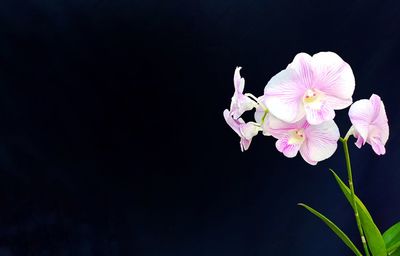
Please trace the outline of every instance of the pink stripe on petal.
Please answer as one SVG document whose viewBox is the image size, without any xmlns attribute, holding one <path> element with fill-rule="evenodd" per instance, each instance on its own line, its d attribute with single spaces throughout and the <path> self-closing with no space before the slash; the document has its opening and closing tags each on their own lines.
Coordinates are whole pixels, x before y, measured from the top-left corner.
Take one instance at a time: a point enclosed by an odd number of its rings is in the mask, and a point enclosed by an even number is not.
<svg viewBox="0 0 400 256">
<path fill-rule="evenodd" d="M 313 63 L 315 68 L 316 78 L 314 82 L 314 87 L 322 91 L 327 95 L 333 96 L 337 98 L 345 100 L 351 98 L 354 92 L 355 86 L 355 80 L 353 72 L 351 68 L 340 56 L 335 53 L 331 52 L 321 52 L 313 55 Z"/>
<path fill-rule="evenodd" d="M 374 114 L 372 118 L 372 124 L 379 126 L 382 126 L 387 125 L 388 121 L 387 115 L 386 114 L 385 107 L 381 99 L 378 95 L 374 94 L 370 97 L 370 101 L 372 105 L 374 110 Z"/>
<path fill-rule="evenodd" d="M 337 148 L 337 142 L 340 136 L 339 130 L 336 124 L 333 120 L 330 120 L 318 125 L 313 125 L 304 130 L 306 139 L 304 150 L 307 152 L 302 152 L 309 158 L 306 160 L 310 160 L 318 162 L 327 159 L 333 155 Z"/>
<path fill-rule="evenodd" d="M 305 91 L 305 87 L 299 80 L 295 71 L 291 69 L 287 69 L 280 72 L 273 77 L 271 79 L 266 86 L 264 92 L 264 102 L 266 106 L 272 114 L 276 116 L 282 120 L 288 122 L 295 122 L 299 120 L 304 117 L 304 110 L 302 100 Z"/>
<path fill-rule="evenodd" d="M 299 121 L 294 123 L 288 123 L 281 120 L 271 114 L 268 114 L 265 120 L 263 125 L 263 129 L 267 134 L 271 134 L 275 138 L 279 139 L 287 135 L 291 131 L 304 128 L 306 122 L 305 119 Z"/>
<path fill-rule="evenodd" d="M 300 53 L 295 56 L 295 57 L 292 62 L 288 66 L 288 68 L 295 70 L 298 76 L 297 77 L 301 84 L 305 89 L 312 88 L 314 79 L 314 73 L 312 63 L 312 58 L 309 54 L 305 53 Z"/>
<path fill-rule="evenodd" d="M 277 140 L 275 145 L 279 152 L 282 152 L 286 157 L 291 158 L 295 157 L 297 154 L 300 148 L 301 144 L 290 144 L 289 141 L 289 137 L 287 136 L 288 137 L 284 137 L 278 140 Z"/>
<path fill-rule="evenodd" d="M 352 99 L 351 97 L 346 99 L 339 98 L 331 95 L 324 95 L 324 99 L 327 105 L 331 108 L 336 110 L 340 110 L 346 108 L 352 104 Z"/>
<path fill-rule="evenodd" d="M 373 115 L 373 109 L 371 104 L 369 100 L 363 99 L 353 103 L 349 110 L 349 117 L 352 123 L 356 130 L 364 140 L 367 140 L 369 129 L 369 125 L 371 124 Z"/>
<path fill-rule="evenodd" d="M 319 105 L 321 106 L 316 106 L 312 104 L 305 104 L 305 111 L 307 120 L 310 124 L 315 125 L 320 124 L 328 120 L 332 120 L 335 116 L 335 114 L 334 110 L 327 105 L 326 102 L 320 102 Z"/>
</svg>

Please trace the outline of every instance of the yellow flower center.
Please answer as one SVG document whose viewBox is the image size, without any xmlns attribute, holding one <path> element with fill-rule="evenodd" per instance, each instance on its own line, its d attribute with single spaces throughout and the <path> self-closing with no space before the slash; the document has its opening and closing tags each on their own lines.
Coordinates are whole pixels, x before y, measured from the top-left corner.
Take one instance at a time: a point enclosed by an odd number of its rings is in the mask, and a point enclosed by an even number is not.
<svg viewBox="0 0 400 256">
<path fill-rule="evenodd" d="M 312 103 L 316 101 L 319 97 L 319 93 L 315 90 L 311 89 L 307 89 L 307 90 L 304 95 L 303 100 L 306 103 Z"/>
<path fill-rule="evenodd" d="M 299 144 L 303 143 L 304 139 L 305 141 L 304 134 L 303 130 L 296 130 L 291 132 L 291 135 L 288 142 L 290 144 Z"/>
</svg>

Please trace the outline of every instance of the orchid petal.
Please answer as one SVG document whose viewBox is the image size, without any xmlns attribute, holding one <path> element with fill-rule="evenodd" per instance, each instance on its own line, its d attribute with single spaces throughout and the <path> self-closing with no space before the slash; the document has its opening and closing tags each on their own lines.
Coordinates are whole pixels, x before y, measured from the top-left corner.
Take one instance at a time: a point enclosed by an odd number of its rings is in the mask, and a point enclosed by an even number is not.
<svg viewBox="0 0 400 256">
<path fill-rule="evenodd" d="M 372 105 L 373 110 L 372 123 L 377 125 L 386 124 L 388 123 L 388 121 L 384 105 L 381 99 L 378 95 L 374 94 L 372 94 L 371 98 L 370 96 L 370 101 Z"/>
<path fill-rule="evenodd" d="M 240 71 L 242 67 L 236 67 L 234 74 L 234 81 L 235 91 L 240 92 L 238 93 L 243 93 L 245 81 L 244 78 L 241 77 L 240 72 Z"/>
<path fill-rule="evenodd" d="M 223 113 L 225 119 L 228 125 L 239 135 L 241 139 L 240 142 L 241 150 L 243 151 L 248 149 L 251 143 L 252 137 L 254 137 L 260 130 L 260 128 L 258 124 L 253 122 L 245 123 L 243 119 L 239 118 L 240 119 L 234 119 L 231 112 L 230 111 L 226 109 Z"/>
<path fill-rule="evenodd" d="M 305 120 L 301 120 L 295 123 L 288 123 L 281 120 L 269 113 L 265 119 L 263 126 L 263 130 L 274 137 L 278 139 L 285 137 L 290 131 L 298 129 L 303 127 Z"/>
<path fill-rule="evenodd" d="M 255 113 L 254 114 L 254 118 L 257 123 L 261 124 L 263 120 L 262 119 L 265 113 L 265 110 L 260 106 L 259 105 L 256 109 Z"/>
<path fill-rule="evenodd" d="M 320 124 L 327 120 L 331 120 L 335 117 L 335 113 L 333 109 L 326 104 L 326 102 L 318 102 L 314 104 L 305 104 L 305 106 L 304 106 L 307 119 L 307 120 L 310 124 L 315 125 Z"/>
<path fill-rule="evenodd" d="M 300 148 L 301 144 L 297 143 L 290 143 L 290 138 L 288 135 L 277 140 L 275 145 L 279 152 L 282 152 L 286 157 L 291 158 L 295 157 L 297 154 Z"/>
<path fill-rule="evenodd" d="M 308 127 L 304 130 L 306 139 L 301 148 L 300 147 L 300 152 L 305 160 L 309 160 L 312 162 L 318 162 L 326 159 L 333 155 L 337 148 L 337 142 L 340 136 L 339 130 L 336 124 L 333 120 L 330 120 L 318 125 L 312 125 Z"/>
<path fill-rule="evenodd" d="M 255 123 L 251 122 L 249 122 L 240 126 L 240 131 L 243 137 L 249 140 L 250 140 L 260 131 L 260 127 Z"/>
<path fill-rule="evenodd" d="M 355 143 L 355 145 L 359 148 L 361 148 L 365 143 L 365 141 L 359 134 L 354 136 L 358 139 L 357 140 Z"/>
<path fill-rule="evenodd" d="M 240 128 L 240 124 L 242 124 L 245 122 L 241 118 L 236 120 L 232 118 L 230 111 L 227 109 L 225 109 L 223 113 L 224 118 L 226 122 L 232 129 L 233 130 L 240 136 L 241 136 Z"/>
<path fill-rule="evenodd" d="M 242 94 L 237 93 L 236 92 L 232 98 L 231 106 L 230 107 L 232 114 L 235 119 L 238 119 L 243 113 L 252 109 L 258 105 L 252 100 L 248 97 Z"/>
<path fill-rule="evenodd" d="M 346 108 L 352 104 L 352 98 L 350 98 L 344 99 L 329 95 L 324 95 L 324 99 L 326 103 L 330 108 L 339 110 L 342 109 Z"/>
<path fill-rule="evenodd" d="M 313 60 L 311 56 L 309 54 L 305 53 L 300 53 L 295 56 L 295 57 L 293 61 L 288 66 L 289 69 L 292 69 L 296 71 L 297 75 L 298 81 L 303 87 L 307 88 L 307 89 L 312 87 L 314 78 L 314 73 L 312 64 Z"/>
<path fill-rule="evenodd" d="M 369 130 L 369 126 L 372 122 L 374 111 L 372 106 L 369 100 L 365 99 L 362 99 L 357 101 L 353 103 L 349 110 L 349 116 L 352 123 L 356 130 L 363 139 L 365 142 L 367 139 Z"/>
<path fill-rule="evenodd" d="M 241 138 L 240 143 L 241 147 L 241 151 L 243 152 L 247 150 L 248 150 L 248 147 L 249 149 L 251 142 L 251 138 L 250 140 L 243 138 Z"/>
<path fill-rule="evenodd" d="M 315 89 L 317 89 L 323 92 L 327 95 L 336 99 L 328 101 L 333 109 L 342 109 L 347 107 L 351 104 L 355 86 L 355 79 L 351 68 L 338 54 L 331 52 L 319 52 L 321 53 L 314 54 L 312 58 L 316 78 L 313 85 Z"/>
<path fill-rule="evenodd" d="M 374 110 L 372 125 L 379 129 L 379 135 L 380 141 L 384 146 L 388 140 L 389 136 L 389 132 L 388 119 L 386 114 L 385 107 L 381 99 L 378 95 L 374 94 L 372 94 L 371 98 L 370 96 L 370 101 Z"/>
<path fill-rule="evenodd" d="M 286 122 L 295 122 L 300 120 L 304 115 L 304 110 L 302 104 L 302 98 L 304 93 L 305 87 L 299 80 L 296 72 L 292 69 L 287 69 L 280 72 L 273 77 L 271 79 L 266 86 L 264 92 L 264 104 L 272 114 L 278 117 L 282 120 Z"/>
<path fill-rule="evenodd" d="M 383 144 L 384 145 L 386 144 L 389 138 L 389 126 L 387 122 L 386 124 L 382 124 L 380 130 L 380 140 Z"/>
<path fill-rule="evenodd" d="M 315 165 L 319 162 L 318 161 L 312 160 L 311 156 L 310 155 L 310 151 L 308 146 L 307 143 L 303 143 L 301 147 L 300 148 L 300 154 L 305 161 L 311 165 Z"/>
<path fill-rule="evenodd" d="M 386 153 L 386 149 L 385 148 L 384 143 L 381 142 L 379 138 L 375 138 L 370 140 L 370 143 L 374 151 L 377 155 L 384 155 Z"/>
</svg>

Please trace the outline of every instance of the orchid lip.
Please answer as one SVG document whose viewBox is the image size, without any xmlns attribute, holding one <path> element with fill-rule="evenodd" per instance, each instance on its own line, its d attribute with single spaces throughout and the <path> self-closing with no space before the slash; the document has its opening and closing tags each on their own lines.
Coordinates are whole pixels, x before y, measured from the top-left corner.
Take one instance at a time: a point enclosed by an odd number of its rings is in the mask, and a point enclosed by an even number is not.
<svg viewBox="0 0 400 256">
<path fill-rule="evenodd" d="M 301 128 L 300 130 L 296 130 L 291 132 L 291 135 L 288 142 L 290 143 L 288 144 L 299 144 L 303 143 L 305 139 L 304 132 Z"/>
<path fill-rule="evenodd" d="M 307 89 L 305 93 L 304 92 L 303 101 L 305 103 L 312 103 L 316 102 L 320 100 L 322 96 L 322 93 L 314 89 Z"/>
</svg>

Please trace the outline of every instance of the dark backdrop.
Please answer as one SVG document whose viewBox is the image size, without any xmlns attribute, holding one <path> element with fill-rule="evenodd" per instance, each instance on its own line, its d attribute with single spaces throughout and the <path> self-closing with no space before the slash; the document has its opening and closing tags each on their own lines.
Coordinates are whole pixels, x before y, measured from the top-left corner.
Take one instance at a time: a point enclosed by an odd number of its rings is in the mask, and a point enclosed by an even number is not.
<svg viewBox="0 0 400 256">
<path fill-rule="evenodd" d="M 224 122 L 221 111 L 229 106 L 233 90 L 232 80 L 234 68 L 239 64 L 246 79 L 246 90 L 259 96 L 270 77 L 285 67 L 298 52 L 335 51 L 352 66 L 357 83 L 354 99 L 367 98 L 373 93 L 379 94 L 385 102 L 392 132 L 385 157 L 376 157 L 369 146 L 361 150 L 351 149 L 357 191 L 368 207 L 382 231 L 400 219 L 399 114 L 400 3 L 396 1 L 285 1 L 218 1 L 212 0 L 192 1 L 80 0 L 64 1 L 26 0 L 2 0 L 0 6 L 0 255 L 70 255 L 75 256 L 108 255 L 182 256 L 297 255 L 350 255 L 350 251 L 322 223 L 295 204 L 305 201 L 332 218 L 359 244 L 351 209 L 328 171 L 331 166 L 345 179 L 343 152 L 340 148 L 333 158 L 312 167 L 299 158 L 287 159 L 274 149 L 274 139 L 257 136 L 248 152 L 240 152 L 238 138 Z M 337 114 L 342 134 L 348 130 L 347 110 Z"/>
</svg>

